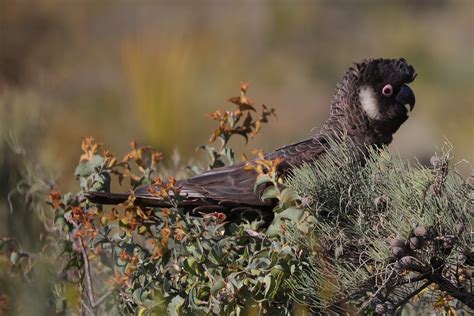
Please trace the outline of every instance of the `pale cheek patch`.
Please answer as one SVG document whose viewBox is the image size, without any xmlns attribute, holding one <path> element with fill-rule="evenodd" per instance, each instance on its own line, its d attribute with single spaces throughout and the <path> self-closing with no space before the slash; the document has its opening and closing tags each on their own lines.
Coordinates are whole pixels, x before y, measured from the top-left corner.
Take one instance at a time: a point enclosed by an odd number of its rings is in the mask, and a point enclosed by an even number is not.
<svg viewBox="0 0 474 316">
<path fill-rule="evenodd" d="M 406 104 L 404 105 L 406 109 L 406 113 L 408 117 L 411 112 L 411 108 L 410 104 Z"/>
<path fill-rule="evenodd" d="M 376 119 L 380 117 L 380 114 L 378 104 L 375 97 L 375 93 L 372 88 L 368 87 L 364 87 L 360 90 L 359 94 L 359 98 L 362 108 L 365 112 L 369 118 Z"/>
</svg>

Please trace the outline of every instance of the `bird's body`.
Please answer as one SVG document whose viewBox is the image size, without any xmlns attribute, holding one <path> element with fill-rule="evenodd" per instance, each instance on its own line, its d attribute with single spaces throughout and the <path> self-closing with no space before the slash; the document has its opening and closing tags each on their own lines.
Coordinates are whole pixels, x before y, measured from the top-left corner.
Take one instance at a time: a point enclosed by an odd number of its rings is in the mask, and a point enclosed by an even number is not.
<svg viewBox="0 0 474 316">
<path fill-rule="evenodd" d="M 414 94 L 406 84 L 414 80 L 416 75 L 413 67 L 407 64 L 404 59 L 371 59 L 354 65 L 347 71 L 337 87 L 332 103 L 330 117 L 319 131 L 307 139 L 278 149 L 265 155 L 264 159 L 271 160 L 279 158 L 283 161 L 280 166 L 282 174 L 293 167 L 316 160 L 325 150 L 327 139 L 339 136 L 344 132 L 358 150 L 364 151 L 366 147 L 390 144 L 392 136 L 407 118 L 415 103 Z M 182 201 L 180 206 L 188 210 L 208 212 L 218 211 L 230 214 L 240 214 L 250 211 L 271 214 L 276 202 L 271 200 L 262 201 L 261 196 L 264 187 L 253 189 L 258 174 L 253 170 L 245 170 L 243 162 L 232 166 L 217 168 L 196 176 L 180 181 L 175 185 L 181 188 Z M 166 202 L 149 192 L 149 186 L 139 187 L 134 193 L 137 203 L 146 206 L 166 207 Z M 91 192 L 87 195 L 90 201 L 101 204 L 118 204 L 127 199 L 128 194 L 115 194 L 103 192 Z"/>
</svg>

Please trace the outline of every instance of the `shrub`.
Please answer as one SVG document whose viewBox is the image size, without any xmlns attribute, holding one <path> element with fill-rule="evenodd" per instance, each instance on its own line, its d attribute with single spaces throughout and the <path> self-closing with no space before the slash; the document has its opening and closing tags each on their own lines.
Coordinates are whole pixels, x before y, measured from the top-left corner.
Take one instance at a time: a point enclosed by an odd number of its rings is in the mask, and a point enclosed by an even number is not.
<svg viewBox="0 0 474 316">
<path fill-rule="evenodd" d="M 432 158 L 432 169 L 418 164 L 412 165 L 383 148 L 370 150 L 364 161 L 357 160 L 348 142 L 342 137 L 332 140 L 328 153 L 313 163 L 295 169 L 282 187 L 276 171 L 277 161 L 268 161 L 257 151 L 257 157 L 246 166 L 258 172 L 257 182 L 270 184 L 263 195 L 280 200 L 269 227 L 261 220 L 232 222 L 222 213 L 191 215 L 180 208 L 179 186 L 174 177 L 162 178 L 169 173 L 163 166 L 161 154 L 150 147 L 141 147 L 133 141 L 130 152 L 120 159 L 89 137 L 83 140 L 80 161 L 75 173 L 81 189 L 76 193 L 61 193 L 57 187 L 49 193 L 48 201 L 54 213 L 41 216 L 48 231 L 44 250 L 38 254 L 24 252 L 16 240 L 2 239 L 3 261 L 26 280 L 34 279 L 37 267 L 34 262 L 41 259 L 54 272 L 54 305 L 59 313 L 114 314 L 220 314 L 237 315 L 249 310 L 272 314 L 288 314 L 311 310 L 317 313 L 341 311 L 384 314 L 414 308 L 444 309 L 449 312 L 473 306 L 472 293 L 473 252 L 472 245 L 472 183 L 462 178 L 450 164 L 452 148 L 448 146 Z M 232 135 L 242 135 L 248 142 L 276 112 L 263 105 L 260 116 L 254 119 L 256 109 L 246 96 L 247 86 L 242 84 L 240 96 L 229 99 L 237 108 L 233 111 L 215 111 L 210 117 L 219 123 L 209 142 L 221 141 L 219 146 L 203 145 L 210 158 L 207 168 L 192 166 L 188 169 L 195 173 L 235 163 L 235 152 L 227 146 Z M 135 204 L 133 192 L 125 204 L 114 207 L 91 204 L 84 196 L 87 191 L 110 191 L 112 187 L 127 184 L 132 189 L 142 185 L 155 184 L 151 193 L 170 201 L 170 208 L 143 208 Z M 44 197 L 44 190 L 35 190 L 35 198 Z"/>
</svg>

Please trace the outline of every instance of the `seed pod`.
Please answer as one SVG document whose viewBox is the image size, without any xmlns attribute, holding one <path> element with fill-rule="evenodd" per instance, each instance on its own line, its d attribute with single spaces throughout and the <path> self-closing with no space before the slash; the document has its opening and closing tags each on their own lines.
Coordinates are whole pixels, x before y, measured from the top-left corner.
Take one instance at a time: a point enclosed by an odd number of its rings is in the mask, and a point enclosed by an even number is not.
<svg viewBox="0 0 474 316">
<path fill-rule="evenodd" d="M 415 250 L 420 248 L 422 243 L 422 240 L 418 237 L 414 236 L 409 239 L 409 245 L 410 249 Z"/>
<path fill-rule="evenodd" d="M 406 252 L 406 241 L 398 237 L 396 238 L 390 239 L 387 241 L 389 245 L 391 251 L 396 258 L 400 258 L 404 256 Z"/>
<path fill-rule="evenodd" d="M 414 232 L 415 236 L 423 238 L 427 237 L 427 233 L 428 233 L 427 229 L 423 226 L 417 226 L 414 230 Z"/>
<path fill-rule="evenodd" d="M 405 256 L 400 259 L 400 262 L 404 268 L 408 268 L 409 267 L 415 263 L 415 258 L 411 256 Z"/>
<path fill-rule="evenodd" d="M 402 272 L 404 271 L 404 267 L 402 263 L 400 261 L 396 261 L 394 264 L 394 270 L 398 273 Z"/>
<path fill-rule="evenodd" d="M 404 248 L 406 247 L 406 241 L 402 239 L 398 238 L 393 238 L 395 239 L 389 239 L 388 242 L 391 248 L 395 247 L 399 247 Z"/>
<path fill-rule="evenodd" d="M 392 247 L 391 250 L 393 254 L 396 258 L 402 258 L 406 253 L 406 249 L 401 247 Z"/>
</svg>

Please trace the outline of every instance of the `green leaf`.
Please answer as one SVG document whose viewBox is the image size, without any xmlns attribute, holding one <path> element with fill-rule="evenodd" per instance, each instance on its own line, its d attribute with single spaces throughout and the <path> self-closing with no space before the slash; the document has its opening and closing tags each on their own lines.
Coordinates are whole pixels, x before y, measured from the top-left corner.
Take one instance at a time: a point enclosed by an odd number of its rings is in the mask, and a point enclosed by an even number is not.
<svg viewBox="0 0 474 316">
<path fill-rule="evenodd" d="M 239 280 L 237 280 L 238 273 L 234 272 L 235 273 L 231 273 L 228 277 L 228 281 L 237 289 L 241 289 L 243 285 L 243 281 Z"/>
<path fill-rule="evenodd" d="M 92 169 L 94 169 L 98 168 L 102 165 L 104 161 L 104 157 L 103 157 L 99 155 L 94 155 L 90 161 L 88 163 Z"/>
<path fill-rule="evenodd" d="M 222 252 L 220 247 L 219 244 L 216 244 L 211 250 L 208 256 L 209 261 L 216 265 L 220 265 L 223 263 L 222 256 Z"/>
<path fill-rule="evenodd" d="M 196 259 L 201 262 L 204 256 L 204 250 L 200 241 L 200 239 L 196 239 L 196 246 L 197 244 L 196 250 L 194 254 Z"/>
<path fill-rule="evenodd" d="M 256 180 L 254 187 L 254 193 L 260 185 L 264 183 L 267 183 L 272 181 L 269 175 L 265 174 L 261 175 L 259 175 Z"/>
<path fill-rule="evenodd" d="M 291 221 L 291 222 L 296 224 L 302 217 L 305 211 L 306 210 L 299 208 L 295 207 L 291 207 L 286 209 L 278 215 L 279 218 Z"/>
<path fill-rule="evenodd" d="M 215 280 L 212 286 L 210 291 L 211 293 L 211 295 L 215 295 L 218 291 L 225 287 L 225 282 L 223 278 L 218 278 L 220 279 Z"/>
<path fill-rule="evenodd" d="M 104 160 L 103 156 L 98 155 L 94 155 L 91 160 L 86 162 L 82 162 L 77 166 L 75 171 L 74 174 L 76 177 L 87 177 L 96 172 L 96 168 L 98 168 L 103 164 Z"/>
<path fill-rule="evenodd" d="M 97 235 L 92 241 L 92 246 L 95 247 L 99 244 L 107 243 L 108 241 L 103 235 L 99 234 L 97 234 Z"/>
<path fill-rule="evenodd" d="M 190 245 L 186 245 L 186 251 L 191 254 L 194 254 L 195 250 L 196 252 L 196 247 L 194 245 L 188 244 Z"/>
<path fill-rule="evenodd" d="M 257 281 L 253 287 L 251 288 L 251 292 L 255 294 L 257 294 L 259 291 L 260 293 L 261 287 L 262 289 L 263 283 L 259 280 L 257 280 Z M 263 282 L 263 277 L 262 280 Z"/>
<path fill-rule="evenodd" d="M 226 148 L 228 147 L 224 148 L 222 153 L 221 156 L 224 156 L 226 159 L 228 163 L 228 165 L 233 165 L 235 161 L 235 157 L 234 152 L 231 148 Z"/>
<path fill-rule="evenodd" d="M 167 309 L 168 315 L 173 316 L 177 316 L 182 314 L 181 311 L 185 301 L 185 299 L 180 296 L 175 296 L 170 302 L 168 305 Z"/>
<path fill-rule="evenodd" d="M 272 299 L 275 293 L 275 291 L 277 283 L 275 277 L 271 274 L 267 274 L 269 275 L 266 275 L 263 281 L 263 282 L 265 286 L 264 297 L 268 299 Z"/>
<path fill-rule="evenodd" d="M 288 221 L 292 224 L 297 226 L 305 211 L 305 210 L 298 208 L 294 207 L 290 207 L 279 213 L 275 213 L 275 216 L 271 225 L 267 229 L 267 236 L 273 236 L 277 235 L 281 233 L 281 226 L 284 221 Z"/>
<path fill-rule="evenodd" d="M 137 304 L 140 304 L 141 302 L 142 290 L 143 292 L 142 288 L 138 288 L 134 290 L 132 294 L 132 297 Z"/>
<path fill-rule="evenodd" d="M 192 310 L 197 311 L 201 310 L 205 310 L 205 303 L 207 303 L 203 301 L 198 298 L 198 291 L 196 287 L 194 287 L 189 291 L 188 298 L 188 303 Z"/>
<path fill-rule="evenodd" d="M 71 192 L 67 192 L 69 193 L 64 194 L 62 198 L 62 201 L 64 205 L 68 205 L 72 202 L 73 194 Z"/>
<path fill-rule="evenodd" d="M 17 261 L 18 263 L 19 256 L 18 252 L 14 251 L 12 252 L 11 252 L 10 256 L 10 260 L 13 265 L 16 265 Z"/>
<path fill-rule="evenodd" d="M 278 190 L 277 189 L 275 186 L 268 186 L 270 187 L 266 188 L 261 197 L 262 201 L 264 201 L 267 199 L 273 199 L 277 197 Z"/>
<path fill-rule="evenodd" d="M 193 166 L 189 166 L 185 168 L 189 170 L 194 174 L 192 175 L 197 175 L 201 174 L 206 170 L 198 166 L 194 165 Z"/>
<path fill-rule="evenodd" d="M 117 258 L 116 261 L 116 265 L 119 267 L 123 267 L 127 266 L 128 262 L 126 261 L 121 260 L 123 259 Z"/>
<path fill-rule="evenodd" d="M 75 177 L 77 178 L 81 177 L 85 178 L 89 176 L 92 172 L 88 164 L 83 162 L 76 167 L 76 168 L 74 172 Z"/>
<path fill-rule="evenodd" d="M 282 203 L 286 204 L 288 203 L 297 200 L 299 197 L 297 193 L 291 189 L 290 188 L 286 188 L 281 192 L 280 197 L 281 204 Z"/>
<path fill-rule="evenodd" d="M 189 257 L 183 262 L 183 266 L 184 270 L 193 275 L 196 275 L 195 267 L 196 263 L 196 261 L 193 257 Z"/>
</svg>

